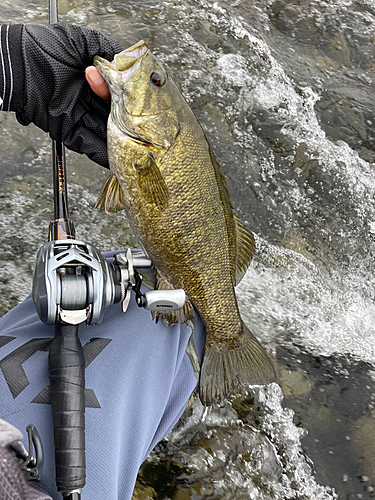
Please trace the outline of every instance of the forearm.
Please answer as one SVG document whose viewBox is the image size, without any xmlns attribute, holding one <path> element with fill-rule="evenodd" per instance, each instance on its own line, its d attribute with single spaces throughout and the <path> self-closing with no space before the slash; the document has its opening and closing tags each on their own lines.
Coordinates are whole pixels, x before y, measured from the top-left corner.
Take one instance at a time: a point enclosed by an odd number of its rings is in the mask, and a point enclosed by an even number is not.
<svg viewBox="0 0 375 500">
<path fill-rule="evenodd" d="M 23 25 L 0 25 L 0 111 L 16 111 L 21 112 L 23 105 L 23 93 L 24 69 L 21 52 L 21 36 Z"/>
</svg>

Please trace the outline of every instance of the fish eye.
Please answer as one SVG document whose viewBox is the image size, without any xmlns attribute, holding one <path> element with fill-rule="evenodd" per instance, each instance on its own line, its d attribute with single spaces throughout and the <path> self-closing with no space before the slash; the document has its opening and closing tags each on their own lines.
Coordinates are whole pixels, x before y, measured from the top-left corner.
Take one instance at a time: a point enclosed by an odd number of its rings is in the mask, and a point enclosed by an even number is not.
<svg viewBox="0 0 375 500">
<path fill-rule="evenodd" d="M 165 77 L 156 72 L 153 72 L 150 76 L 151 83 L 156 86 L 159 87 L 161 87 L 165 82 Z"/>
</svg>

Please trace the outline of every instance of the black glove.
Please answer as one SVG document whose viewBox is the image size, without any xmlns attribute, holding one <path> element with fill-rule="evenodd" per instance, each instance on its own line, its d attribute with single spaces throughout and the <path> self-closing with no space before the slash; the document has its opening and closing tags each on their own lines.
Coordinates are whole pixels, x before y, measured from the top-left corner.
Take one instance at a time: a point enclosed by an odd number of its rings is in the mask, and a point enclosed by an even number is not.
<svg viewBox="0 0 375 500">
<path fill-rule="evenodd" d="M 93 56 L 99 55 L 109 60 L 113 59 L 114 55 L 124 49 L 114 38 L 107 37 L 96 31 L 71 25 L 58 24 L 46 26 L 9 26 L 9 34 L 11 42 L 17 38 L 14 33 L 22 32 L 18 40 L 19 48 L 11 46 L 10 53 L 12 67 L 22 66 L 24 70 L 23 86 L 14 78 L 15 85 L 10 110 L 16 111 L 17 120 L 25 126 L 32 122 L 48 133 L 52 139 L 63 142 L 69 149 L 86 155 L 98 164 L 108 168 L 106 129 L 107 121 L 110 110 L 110 104 L 96 96 L 85 79 L 85 68 L 93 63 Z"/>
</svg>

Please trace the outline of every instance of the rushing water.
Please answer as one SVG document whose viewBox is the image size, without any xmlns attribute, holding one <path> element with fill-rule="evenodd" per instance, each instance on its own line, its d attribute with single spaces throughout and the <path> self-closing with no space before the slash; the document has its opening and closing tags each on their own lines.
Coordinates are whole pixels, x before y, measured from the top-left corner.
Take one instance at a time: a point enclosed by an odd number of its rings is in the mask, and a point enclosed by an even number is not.
<svg viewBox="0 0 375 500">
<path fill-rule="evenodd" d="M 237 290 L 242 316 L 277 363 L 278 383 L 235 396 L 222 407 L 205 410 L 196 398 L 174 431 L 156 449 L 141 468 L 135 492 L 136 499 L 309 499 L 313 500 L 375 498 L 375 282 L 374 275 L 375 203 L 375 0 L 240 0 L 230 1 L 180 0 L 170 1 L 60 0 L 60 21 L 84 25 L 113 35 L 126 47 L 142 38 L 165 63 L 204 128 L 226 176 L 236 211 L 256 236 L 258 253 Z M 2 167 L 0 173 L 0 285 L 2 314 L 30 292 L 32 268 L 36 250 L 44 241 L 52 210 L 51 174 L 48 137 L 33 126 L 21 127 L 10 113 L 0 115 Z M 71 212 L 79 237 L 103 250 L 136 245 L 122 214 L 110 219 L 92 208 L 106 174 L 98 167 L 71 152 L 68 156 Z M 3 0 L 0 9 L 0 22 L 48 23 L 47 1 Z"/>
</svg>

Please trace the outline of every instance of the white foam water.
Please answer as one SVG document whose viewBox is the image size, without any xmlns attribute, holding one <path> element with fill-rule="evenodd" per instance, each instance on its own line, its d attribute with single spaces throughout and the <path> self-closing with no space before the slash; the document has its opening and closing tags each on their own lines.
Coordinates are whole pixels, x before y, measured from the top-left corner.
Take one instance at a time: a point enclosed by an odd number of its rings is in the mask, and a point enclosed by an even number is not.
<svg viewBox="0 0 375 500">
<path fill-rule="evenodd" d="M 293 411 L 282 406 L 283 394 L 278 384 L 274 383 L 266 387 L 252 389 L 253 404 L 258 407 L 261 416 L 258 423 L 249 419 L 240 419 L 236 407 L 236 397 L 220 408 L 204 408 L 198 400 L 194 401 L 186 416 L 165 440 L 167 451 L 166 455 L 184 466 L 186 473 L 180 476 L 180 480 L 185 479 L 199 494 L 201 499 L 208 495 L 225 500 L 248 498 L 256 500 L 281 500 L 303 498 L 310 500 L 330 500 L 339 498 L 331 487 L 317 484 L 312 473 L 312 464 L 302 451 L 300 440 L 307 432 L 293 424 Z M 148 460 L 152 462 L 156 457 L 153 453 Z"/>
</svg>

